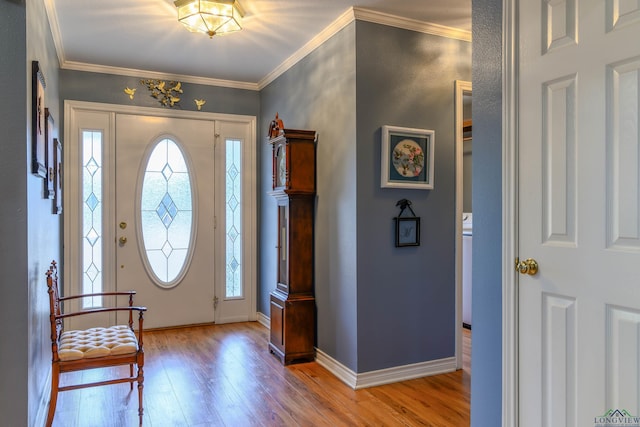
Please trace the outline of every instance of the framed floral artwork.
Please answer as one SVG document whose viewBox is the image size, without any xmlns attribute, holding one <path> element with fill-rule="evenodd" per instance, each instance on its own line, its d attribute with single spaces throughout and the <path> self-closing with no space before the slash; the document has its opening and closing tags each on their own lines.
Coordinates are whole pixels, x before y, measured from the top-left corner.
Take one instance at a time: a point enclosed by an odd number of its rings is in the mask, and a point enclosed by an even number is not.
<svg viewBox="0 0 640 427">
<path fill-rule="evenodd" d="M 381 178 L 381 188 L 434 189 L 434 152 L 435 132 L 431 130 L 408 128 L 384 125 L 382 129 Z"/>
</svg>

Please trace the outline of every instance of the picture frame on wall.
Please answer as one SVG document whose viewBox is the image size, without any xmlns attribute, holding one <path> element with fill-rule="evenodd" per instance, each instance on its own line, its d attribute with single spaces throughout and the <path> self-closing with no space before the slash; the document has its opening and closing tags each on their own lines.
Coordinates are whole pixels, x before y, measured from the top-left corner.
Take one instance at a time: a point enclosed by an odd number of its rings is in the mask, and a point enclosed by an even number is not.
<svg viewBox="0 0 640 427">
<path fill-rule="evenodd" d="M 434 188 L 434 155 L 435 131 L 431 130 L 384 125 L 381 130 L 382 134 L 381 153 L 381 188 L 421 189 L 430 190 Z"/>
<path fill-rule="evenodd" d="M 395 217 L 396 225 L 396 233 L 395 245 L 396 247 L 415 246 L 420 246 L 420 217 Z"/>
<path fill-rule="evenodd" d="M 53 138 L 53 181 L 54 187 L 53 204 L 53 208 L 52 210 L 53 214 L 61 214 L 63 210 L 63 149 L 61 141 L 57 138 Z"/>
<path fill-rule="evenodd" d="M 45 162 L 46 174 L 44 190 L 44 197 L 50 199 L 54 198 L 55 193 L 54 178 L 54 171 L 55 167 L 54 158 L 54 143 L 53 139 L 54 120 L 48 108 L 45 108 L 45 120 L 46 124 L 45 129 Z"/>
<path fill-rule="evenodd" d="M 46 128 L 47 124 L 45 116 L 45 89 L 46 85 L 44 75 L 40 69 L 38 61 L 33 61 L 32 64 L 32 163 L 31 172 L 35 175 L 46 179 L 47 171 L 45 161 Z"/>
</svg>

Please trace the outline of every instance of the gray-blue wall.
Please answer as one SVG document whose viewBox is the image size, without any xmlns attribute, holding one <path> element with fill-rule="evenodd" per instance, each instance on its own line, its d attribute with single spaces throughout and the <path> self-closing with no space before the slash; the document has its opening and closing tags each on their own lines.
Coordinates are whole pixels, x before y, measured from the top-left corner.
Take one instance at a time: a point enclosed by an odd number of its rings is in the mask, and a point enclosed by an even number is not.
<svg viewBox="0 0 640 427">
<path fill-rule="evenodd" d="M 357 372 L 405 363 L 401 361 L 376 359 L 372 364 L 359 359 L 360 349 L 372 345 L 372 329 L 366 325 L 390 307 L 387 303 L 379 307 L 381 293 L 404 292 L 405 282 L 382 280 L 369 283 L 369 262 L 357 251 L 370 251 L 367 242 L 392 245 L 392 234 L 388 221 L 396 215 L 393 201 L 406 196 L 414 200 L 417 215 L 441 218 L 433 210 L 434 200 L 442 201 L 445 211 L 449 209 L 448 197 L 435 195 L 451 172 L 452 158 L 441 123 L 431 125 L 429 117 L 439 112 L 404 110 L 406 115 L 385 116 L 380 110 L 402 110 L 403 105 L 392 96 L 375 96 L 380 88 L 365 84 L 363 60 L 383 68 L 387 64 L 405 64 L 423 59 L 401 57 L 406 48 L 402 36 L 392 34 L 400 30 L 388 29 L 394 43 L 392 52 L 376 49 L 365 39 L 355 39 L 364 35 L 376 37 L 376 25 L 357 22 L 349 26 L 260 93 L 202 86 L 193 95 L 209 99 L 205 110 L 260 116 L 259 136 L 261 205 L 260 236 L 261 257 L 259 310 L 268 314 L 268 295 L 275 282 L 275 256 L 266 249 L 275 245 L 274 203 L 267 194 L 271 170 L 269 145 L 263 144 L 268 121 L 279 111 L 287 126 L 319 130 L 319 157 L 316 251 L 316 289 L 318 309 L 318 347 Z M 59 217 L 49 214 L 50 201 L 42 199 L 42 180 L 30 175 L 30 60 L 38 59 L 47 79 L 46 103 L 56 119 L 56 133 L 62 126 L 61 98 L 127 104 L 122 88 L 137 83 L 137 78 L 95 75 L 61 70 L 59 89 L 57 63 L 42 0 L 33 2 L 0 0 L 0 75 L 12 77 L 0 80 L 4 96 L 12 102 L 0 105 L 3 136 L 0 146 L 0 191 L 3 196 L 0 219 L 3 237 L 2 258 L 3 284 L 0 289 L 0 320 L 14 327 L 0 331 L 0 363 L 13 369 L 4 370 L 0 388 L 0 412 L 6 425 L 31 425 L 46 399 L 41 390 L 49 361 L 46 296 L 42 274 L 51 258 L 61 258 Z M 474 72 L 474 256 L 474 267 L 474 339 L 472 393 L 472 426 L 500 425 L 501 333 L 501 220 L 500 215 L 501 193 L 501 4 L 500 0 L 474 0 Z M 379 188 L 379 126 L 383 124 L 412 125 L 436 129 L 436 189 L 420 198 L 399 190 L 397 199 Z M 433 89 L 429 63 L 423 60 L 422 67 L 413 67 L 412 82 L 424 84 L 425 101 L 438 102 L 444 93 Z M 423 247 L 407 250 L 432 252 L 427 243 L 436 236 L 445 236 L 447 232 L 431 234 L 433 225 L 425 224 Z M 383 328 L 376 341 L 389 345 L 398 331 Z M 449 100 L 453 99 L 453 78 L 469 79 L 468 70 L 453 66 L 462 75 L 451 78 Z M 148 106 L 156 102 L 139 92 L 135 101 Z M 429 348 L 412 349 L 412 359 L 423 351 L 435 354 L 428 337 Z M 403 303 L 417 299 L 415 293 L 403 298 Z M 430 46 L 416 41 L 406 46 Z M 438 297 L 450 298 L 447 288 Z M 444 223 L 454 220 L 441 213 Z M 434 288 L 430 278 L 424 287 Z M 448 337 L 441 348 L 450 347 Z M 418 297 L 430 296 L 428 289 Z M 369 98 L 374 105 L 362 104 Z M 411 40 L 416 34 L 405 34 Z"/>
<path fill-rule="evenodd" d="M 501 272 L 502 266 L 502 219 L 501 215 L 502 193 L 502 62 L 502 0 L 473 0 L 473 6 L 473 157 L 473 211 L 474 215 L 473 258 L 473 321 L 473 342 L 472 361 L 473 371 L 471 387 L 471 425 L 476 426 L 501 426 L 501 392 L 502 286 Z"/>
<path fill-rule="evenodd" d="M 315 240 L 315 286 L 317 310 L 317 347 L 355 371 L 357 364 L 357 341 L 356 298 L 357 274 L 356 228 L 358 219 L 356 205 L 357 195 L 356 104 L 355 23 L 345 28 L 261 91 L 262 141 L 267 142 L 264 132 L 277 112 L 284 120 L 284 127 L 315 130 L 319 133 L 317 148 L 317 194 Z M 268 195 L 272 185 L 271 146 L 264 143 L 262 149 L 261 174 L 261 215 L 259 221 L 261 241 L 261 257 L 259 279 L 259 311 L 269 316 L 269 293 L 275 288 L 277 258 L 274 248 L 277 240 L 277 208 L 274 198 Z"/>
<path fill-rule="evenodd" d="M 365 372 L 454 356 L 455 349 L 455 319 L 455 187 L 454 80 L 471 80 L 471 43 L 361 21 L 357 21 L 357 138 L 358 284 L 358 372 Z M 435 130 L 434 190 L 384 189 L 380 188 L 381 125 L 390 125 Z M 419 247 L 395 248 L 393 219 L 400 212 L 395 202 L 404 198 L 411 199 L 414 213 L 421 218 L 421 243 Z"/>
<path fill-rule="evenodd" d="M 71 70 L 60 70 L 60 91 L 61 99 L 123 105 L 164 108 L 150 93 L 139 77 L 115 75 Z M 197 107 L 193 101 L 196 98 L 206 100 L 206 104 L 202 107 L 202 112 L 209 112 L 259 116 L 259 91 L 220 87 L 188 83 L 182 83 L 182 88 L 184 92 L 181 96 L 181 101 L 173 109 L 196 111 Z M 123 91 L 126 87 L 135 88 L 136 92 L 133 100 Z"/>
<path fill-rule="evenodd" d="M 26 9 L 24 4 L 0 1 L 0 77 L 0 89 L 8 102 L 0 103 L 0 121 L 3 130 L 0 140 L 0 190 L 3 200 L 0 204 L 0 231 L 3 237 L 0 241 L 0 268 L 3 276 L 0 288 L 0 323 L 12 326 L 0 328 L 0 364 L 3 368 L 0 383 L 0 412 L 8 425 L 26 425 L 28 398 L 28 314 L 27 262 L 27 203 L 26 199 L 27 183 L 27 92 L 28 76 L 26 62 Z"/>
<path fill-rule="evenodd" d="M 52 213 L 52 200 L 43 198 L 44 188 L 44 180 L 27 173 L 28 253 L 29 324 L 28 328 L 29 346 L 29 370 L 28 393 L 29 397 L 28 410 L 29 426 L 33 424 L 46 408 L 43 404 L 47 402 L 50 390 L 43 388 L 49 375 L 51 357 L 49 311 L 49 302 L 45 278 L 45 273 L 53 259 L 60 261 L 62 257 L 62 236 L 61 217 Z M 32 60 L 37 60 L 46 80 L 45 97 L 45 105 L 49 110 L 54 120 L 52 132 L 54 137 L 62 136 L 62 125 L 59 92 L 58 61 L 43 1 L 29 1 L 27 5 L 27 65 L 29 71 Z M 29 131 L 27 140 L 30 147 L 31 135 Z M 27 120 L 30 130 L 31 120 L 30 114 Z M 31 99 L 30 86 L 27 99 Z M 28 156 L 30 161 L 30 150 L 27 150 Z"/>
<path fill-rule="evenodd" d="M 0 266 L 3 276 L 0 292 L 0 320 L 5 326 L 0 333 L 0 364 L 4 367 L 0 384 L 0 410 L 3 425 L 34 425 L 48 397 L 48 390 L 43 389 L 51 366 L 48 295 L 46 290 L 45 273 L 52 259 L 60 259 L 61 249 L 60 217 L 52 214 L 52 200 L 43 198 L 44 180 L 31 174 L 31 60 L 38 60 L 46 80 L 45 103 L 56 120 L 53 133 L 57 137 L 59 128 L 58 65 L 43 2 L 0 1 L 0 76 L 0 87 L 7 102 L 0 104 L 0 120 L 3 129 L 0 145 L 0 191 L 3 201 L 0 205 L 0 229 L 2 236 Z"/>
<path fill-rule="evenodd" d="M 319 132 L 318 153 L 318 200 L 316 216 L 316 292 L 318 315 L 317 348 L 358 373 L 453 356 L 455 343 L 455 256 L 454 81 L 471 79 L 471 48 L 470 43 L 359 21 L 355 21 L 262 91 L 263 130 L 277 111 L 285 121 L 285 127 L 314 129 Z M 380 128 L 383 124 L 436 130 L 435 187 L 433 191 L 380 189 Z M 260 311 L 269 314 L 268 295 L 276 284 L 275 252 L 267 249 L 275 246 L 276 204 L 268 194 L 271 183 L 270 147 L 265 144 L 262 156 L 262 189 L 261 238 Z M 423 226 L 421 246 L 416 248 L 394 248 L 393 219 L 400 212 L 395 205 L 400 198 L 410 198 Z"/>
</svg>

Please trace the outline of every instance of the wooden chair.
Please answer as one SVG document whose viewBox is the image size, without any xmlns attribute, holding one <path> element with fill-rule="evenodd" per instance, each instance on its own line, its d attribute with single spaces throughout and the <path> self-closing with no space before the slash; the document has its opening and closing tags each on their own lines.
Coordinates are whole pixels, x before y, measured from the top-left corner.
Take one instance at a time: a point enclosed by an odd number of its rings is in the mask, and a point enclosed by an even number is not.
<svg viewBox="0 0 640 427">
<path fill-rule="evenodd" d="M 56 262 L 54 260 L 46 274 L 50 304 L 50 313 L 52 356 L 52 375 L 51 394 L 47 422 L 47 427 L 51 426 L 54 417 L 58 392 L 88 387 L 122 383 L 130 383 L 130 390 L 133 390 L 133 383 L 138 382 L 138 406 L 139 422 L 142 426 L 143 414 L 143 384 L 144 378 L 143 369 L 144 363 L 143 340 L 143 317 L 146 307 L 133 306 L 133 296 L 136 291 L 99 293 L 60 297 L 58 287 L 58 275 Z M 128 312 L 128 325 L 121 325 L 104 328 L 93 328 L 85 330 L 63 331 L 63 320 L 70 317 L 112 312 Z M 70 372 L 98 368 L 119 366 L 129 365 L 129 377 L 119 376 L 113 379 L 97 382 L 59 386 L 60 374 Z M 100 308 L 62 314 L 61 306 L 64 301 L 91 296 L 128 296 L 128 306 Z M 133 331 L 133 311 L 138 312 L 138 337 Z M 134 365 L 137 365 L 137 372 L 134 376 Z"/>
</svg>

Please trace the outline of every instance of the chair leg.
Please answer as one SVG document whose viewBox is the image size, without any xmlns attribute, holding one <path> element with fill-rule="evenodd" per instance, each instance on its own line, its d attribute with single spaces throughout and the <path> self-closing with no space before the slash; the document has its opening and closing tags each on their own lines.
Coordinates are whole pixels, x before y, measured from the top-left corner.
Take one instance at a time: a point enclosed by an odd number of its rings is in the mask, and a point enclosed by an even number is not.
<svg viewBox="0 0 640 427">
<path fill-rule="evenodd" d="M 144 373 L 143 368 L 139 366 L 138 369 L 138 393 L 139 407 L 138 411 L 139 415 L 139 425 L 142 426 L 143 422 L 143 392 L 144 384 L 143 386 L 144 378 Z"/>
<path fill-rule="evenodd" d="M 131 364 L 129 365 L 130 369 L 130 378 L 132 378 L 134 374 L 134 369 L 133 364 Z M 130 390 L 133 391 L 133 381 L 131 381 L 130 384 Z"/>
<path fill-rule="evenodd" d="M 51 391 L 50 398 L 46 427 L 51 427 L 54 418 L 57 401 L 58 390 L 59 382 L 59 371 L 57 365 L 53 365 L 52 368 Z"/>
</svg>

